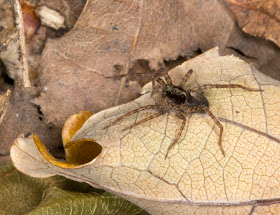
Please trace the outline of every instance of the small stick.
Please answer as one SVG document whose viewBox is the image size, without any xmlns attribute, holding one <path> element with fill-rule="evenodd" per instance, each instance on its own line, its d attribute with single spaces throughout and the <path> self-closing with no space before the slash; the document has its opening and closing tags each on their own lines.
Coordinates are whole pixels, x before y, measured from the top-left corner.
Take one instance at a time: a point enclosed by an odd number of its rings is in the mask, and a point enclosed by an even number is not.
<svg viewBox="0 0 280 215">
<path fill-rule="evenodd" d="M 12 5 L 13 3 L 15 14 L 15 21 L 16 29 L 19 35 L 19 44 L 20 58 L 22 65 L 23 79 L 23 83 L 24 87 L 31 87 L 31 84 L 29 79 L 28 64 L 26 50 L 25 35 L 23 21 L 21 6 L 19 0 L 11 0 Z"/>
<path fill-rule="evenodd" d="M 133 44 L 129 55 L 125 67 L 123 74 L 120 75 L 126 75 L 122 78 L 120 87 L 118 92 L 116 101 L 115 102 L 115 106 L 117 106 L 121 95 L 121 91 L 123 90 L 126 80 L 126 76 L 128 73 L 129 69 L 129 65 L 133 54 L 135 50 L 138 39 L 139 34 L 142 24 L 143 6 L 143 1 L 145 0 L 141 0 L 139 3 L 139 13 L 138 28 L 135 34 Z"/>
</svg>

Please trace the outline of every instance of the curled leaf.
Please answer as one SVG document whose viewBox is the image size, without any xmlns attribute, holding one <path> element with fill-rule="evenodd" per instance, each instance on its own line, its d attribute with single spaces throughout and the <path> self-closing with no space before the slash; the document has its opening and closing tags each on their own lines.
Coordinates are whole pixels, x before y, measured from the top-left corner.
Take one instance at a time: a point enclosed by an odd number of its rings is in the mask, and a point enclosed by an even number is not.
<svg viewBox="0 0 280 215">
<path fill-rule="evenodd" d="M 69 143 L 73 135 L 81 128 L 85 121 L 93 115 L 93 113 L 89 111 L 82 111 L 78 114 L 75 114 L 69 117 L 65 122 L 62 132 L 62 137 L 64 147 L 67 143 Z"/>
<path fill-rule="evenodd" d="M 98 144 L 102 146 L 101 152 L 93 157 L 90 162 L 72 166 L 54 162 L 45 154 L 40 152 L 40 148 L 33 138 L 18 138 L 11 149 L 11 157 L 16 167 L 21 171 L 35 177 L 44 177 L 54 174 L 62 175 L 68 178 L 85 182 L 93 186 L 101 188 L 126 198 L 145 209 L 152 214 L 193 214 L 197 213 L 222 214 L 244 214 L 252 212 L 277 210 L 280 205 L 279 189 L 280 185 L 279 177 L 280 159 L 280 132 L 279 128 L 280 120 L 280 93 L 279 82 L 265 76 L 259 72 L 252 66 L 233 56 L 219 56 L 218 49 L 213 49 L 173 69 L 169 73 L 174 84 L 178 85 L 189 69 L 193 69 L 194 73 L 190 78 L 184 88 L 189 89 L 195 86 L 209 84 L 238 84 L 251 88 L 263 90 L 259 92 L 250 92 L 240 89 L 212 89 L 204 90 L 204 95 L 209 101 L 210 110 L 219 119 L 224 129 L 222 143 L 225 153 L 223 157 L 218 144 L 219 129 L 208 115 L 200 113 L 186 115 L 187 123 L 178 142 L 165 160 L 167 149 L 174 139 L 182 122 L 174 113 L 166 114 L 128 130 L 122 130 L 137 121 L 153 114 L 153 110 L 140 112 L 125 118 L 115 125 L 105 129 L 109 125 L 118 117 L 139 107 L 154 103 L 154 97 L 150 97 L 151 84 L 146 85 L 143 89 L 141 97 L 130 103 L 102 111 L 89 118 L 71 140 L 71 142 L 86 140 L 91 140 L 93 145 Z"/>
<path fill-rule="evenodd" d="M 82 111 L 78 114 L 75 114 L 69 117 L 66 121 L 63 128 L 62 132 L 62 136 L 63 144 L 65 149 L 66 157 L 66 162 L 69 163 L 81 164 L 84 163 L 91 161 L 96 155 L 100 153 L 101 149 L 102 149 L 100 145 L 96 144 L 92 144 L 92 141 L 85 141 L 87 140 L 73 142 L 69 143 L 73 135 L 81 128 L 85 121 L 93 115 L 93 113 L 89 111 Z"/>
</svg>

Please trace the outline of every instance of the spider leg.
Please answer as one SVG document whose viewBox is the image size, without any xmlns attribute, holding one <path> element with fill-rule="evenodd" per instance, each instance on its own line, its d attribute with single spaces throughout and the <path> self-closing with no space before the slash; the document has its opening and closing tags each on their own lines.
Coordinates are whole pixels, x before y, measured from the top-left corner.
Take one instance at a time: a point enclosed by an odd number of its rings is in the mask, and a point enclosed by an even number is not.
<svg viewBox="0 0 280 215">
<path fill-rule="evenodd" d="M 157 82 L 162 86 L 165 86 L 167 84 L 160 78 L 158 77 L 154 80 Z"/>
<path fill-rule="evenodd" d="M 145 118 L 144 119 L 137 122 L 122 130 L 123 131 L 130 129 L 138 125 L 153 119 L 158 117 L 164 114 L 160 113 L 157 113 L 149 117 Z"/>
<path fill-rule="evenodd" d="M 186 119 L 184 115 L 183 118 L 184 116 L 183 121 L 181 125 L 180 129 L 175 140 L 171 143 L 167 150 L 167 152 L 165 156 L 165 160 L 167 157 L 169 152 L 175 145 L 179 139 L 181 135 L 186 123 Z"/>
<path fill-rule="evenodd" d="M 192 75 L 193 71 L 194 70 L 190 69 L 185 76 L 181 82 L 179 86 L 181 88 L 183 88 L 186 83 L 191 75 Z"/>
<path fill-rule="evenodd" d="M 152 82 L 152 88 L 151 97 L 154 95 L 155 91 L 155 79 L 153 79 Z"/>
<path fill-rule="evenodd" d="M 156 79 L 152 80 L 152 87 L 151 98 L 155 93 L 160 87 L 164 87 L 166 84 L 161 78 L 157 77 Z M 155 82 L 159 83 L 159 85 L 155 86 Z"/>
<path fill-rule="evenodd" d="M 195 87 L 189 90 L 191 92 L 196 92 L 204 89 L 219 88 L 239 88 L 243 89 L 247 91 L 262 91 L 264 90 L 250 88 L 237 84 L 227 84 L 223 85 L 217 84 L 206 84 L 208 85 L 204 85 L 196 87 Z"/>
<path fill-rule="evenodd" d="M 218 144 L 220 147 L 222 153 L 225 158 L 225 153 L 222 146 L 222 139 L 223 131 L 223 127 L 221 123 L 219 121 L 213 114 L 209 109 L 209 108 L 205 106 L 201 106 L 201 107 L 212 119 L 220 129 Z"/>
<path fill-rule="evenodd" d="M 161 69 L 164 74 L 164 78 L 165 78 L 167 84 L 169 85 L 173 85 L 172 82 L 172 81 L 169 75 L 168 76 L 168 72 L 163 68 Z"/>
<path fill-rule="evenodd" d="M 155 86 L 152 87 L 151 98 L 158 90 L 159 89 L 162 87 L 159 85 Z M 153 82 L 152 83 L 153 85 Z"/>
<path fill-rule="evenodd" d="M 124 118 L 128 116 L 132 115 L 138 112 L 149 109 L 155 109 L 155 105 L 146 105 L 148 106 L 144 106 L 131 111 L 123 115 L 118 118 L 112 123 L 102 129 L 107 129 L 112 126 L 116 124 L 116 123 L 120 121 Z"/>
</svg>

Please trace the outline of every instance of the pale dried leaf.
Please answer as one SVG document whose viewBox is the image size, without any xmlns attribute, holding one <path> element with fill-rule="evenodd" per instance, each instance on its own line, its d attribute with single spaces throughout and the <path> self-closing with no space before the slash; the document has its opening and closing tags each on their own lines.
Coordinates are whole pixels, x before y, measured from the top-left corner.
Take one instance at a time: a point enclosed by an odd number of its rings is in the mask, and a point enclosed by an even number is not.
<svg viewBox="0 0 280 215">
<path fill-rule="evenodd" d="M 64 21 L 65 23 L 65 18 L 58 12 L 43 5 L 43 6 L 38 7 L 36 10 L 37 15 L 39 16 L 42 23 L 43 24 L 49 27 L 53 28 L 57 30 L 60 28 L 65 28 Z"/>
<path fill-rule="evenodd" d="M 16 167 L 21 171 L 35 177 L 45 177 L 57 174 L 76 180 L 86 182 L 96 187 L 102 188 L 126 198 L 142 207 L 152 214 L 236 214 L 261 213 L 261 210 L 279 213 L 280 199 L 279 193 L 280 183 L 280 144 L 280 100 L 280 91 L 279 82 L 265 76 L 243 61 L 233 56 L 220 57 L 216 48 L 206 53 L 182 64 L 169 72 L 174 83 L 178 84 L 189 69 L 194 69 L 194 74 L 184 88 L 188 89 L 194 86 L 213 83 L 220 84 L 240 84 L 244 86 L 264 90 L 260 92 L 250 92 L 239 89 L 215 89 L 205 90 L 204 95 L 209 99 L 211 111 L 219 118 L 224 127 L 223 146 L 226 154 L 224 158 L 217 143 L 219 131 L 212 119 L 204 114 L 194 114 L 187 116 L 187 124 L 178 143 L 170 152 L 165 161 L 165 155 L 180 126 L 180 120 L 173 114 L 165 115 L 126 131 L 122 129 L 143 118 L 154 113 L 152 110 L 133 115 L 124 119 L 119 123 L 106 130 L 102 129 L 121 115 L 138 107 L 153 103 L 155 99 L 150 97 L 151 84 L 147 85 L 143 90 L 144 95 L 130 103 L 103 111 L 93 115 L 75 135 L 72 140 L 91 139 L 103 147 L 102 152 L 90 162 L 82 165 L 72 165 L 60 164 L 49 157 L 40 153 L 33 139 L 18 138 L 11 149 L 11 157 Z"/>
</svg>

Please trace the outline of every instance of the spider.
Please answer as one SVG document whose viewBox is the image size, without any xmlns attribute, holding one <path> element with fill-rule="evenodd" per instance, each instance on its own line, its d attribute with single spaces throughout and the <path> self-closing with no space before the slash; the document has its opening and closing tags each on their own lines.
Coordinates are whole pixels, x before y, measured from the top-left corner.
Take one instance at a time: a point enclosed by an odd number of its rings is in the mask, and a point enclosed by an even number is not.
<svg viewBox="0 0 280 215">
<path fill-rule="evenodd" d="M 182 120 L 181 124 L 180 129 L 175 138 L 168 148 L 166 153 L 165 158 L 166 159 L 170 150 L 175 146 L 181 135 L 186 123 L 186 115 L 194 113 L 204 113 L 208 114 L 219 128 L 220 130 L 218 142 L 222 155 L 225 157 L 225 152 L 222 146 L 223 127 L 219 120 L 212 113 L 209 108 L 209 103 L 208 99 L 204 96 L 202 90 L 214 88 L 239 88 L 243 89 L 247 91 L 261 91 L 263 90 L 248 88 L 238 84 L 209 84 L 195 87 L 191 89 L 185 90 L 184 87 L 194 70 L 190 69 L 186 74 L 179 86 L 175 86 L 172 82 L 170 77 L 166 71 L 164 71 L 165 75 L 164 76 L 165 81 L 161 78 L 158 77 L 152 81 L 152 88 L 151 97 L 155 94 L 159 94 L 154 105 L 148 105 L 138 108 L 127 113 L 117 118 L 117 119 L 107 126 L 103 128 L 106 129 L 114 125 L 120 121 L 124 118 L 134 114 L 141 111 L 152 109 L 158 112 L 154 114 L 137 122 L 122 130 L 130 129 L 138 125 L 148 121 L 156 118 L 164 114 L 168 114 L 171 112 L 175 112 L 175 116 Z M 159 83 L 155 86 L 155 82 Z"/>
</svg>

